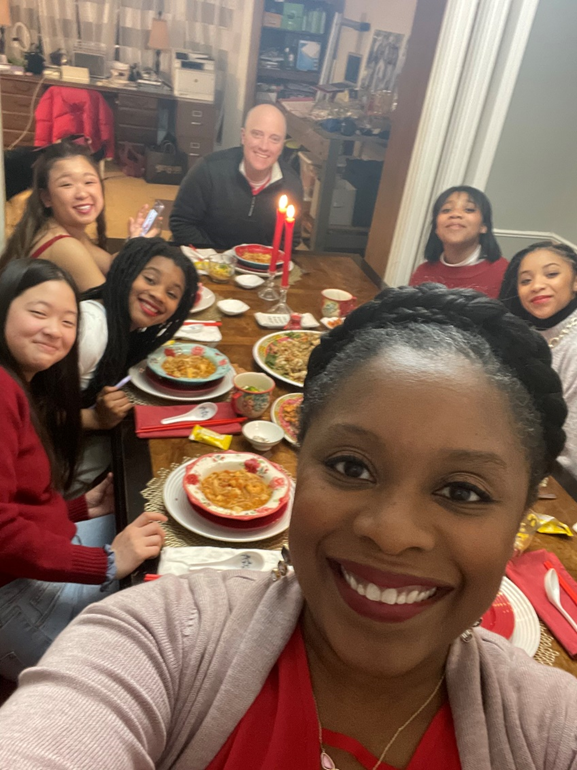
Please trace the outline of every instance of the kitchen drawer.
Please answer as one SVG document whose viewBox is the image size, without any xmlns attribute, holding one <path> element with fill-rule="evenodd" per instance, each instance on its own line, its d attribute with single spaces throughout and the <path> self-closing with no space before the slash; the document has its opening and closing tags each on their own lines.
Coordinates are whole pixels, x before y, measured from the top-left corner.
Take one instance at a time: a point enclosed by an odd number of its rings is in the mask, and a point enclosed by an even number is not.
<svg viewBox="0 0 577 770">
<path fill-rule="evenodd" d="M 187 102 L 179 101 L 177 105 L 176 118 L 176 131 L 177 135 L 204 137 L 213 137 L 215 128 L 215 109 L 213 105 L 208 105 L 196 102 Z"/>
<path fill-rule="evenodd" d="M 22 131 L 3 129 L 3 144 L 4 148 L 7 148 L 21 136 Z M 33 131 L 28 133 L 24 134 L 16 146 L 26 146 L 30 147 L 34 146 L 34 135 Z"/>
<path fill-rule="evenodd" d="M 30 80 L 24 77 L 21 79 L 8 78 L 0 76 L 0 86 L 3 94 L 28 95 L 31 97 L 34 93 L 38 84 L 38 80 Z M 39 89 L 38 96 L 41 96 L 46 88 L 45 84 Z"/>
<path fill-rule="evenodd" d="M 7 112 L 3 110 L 2 113 L 2 125 L 4 130 L 10 130 L 21 131 L 25 129 L 28 123 L 29 115 L 22 113 L 17 113 Z M 33 120 L 30 128 L 34 131 L 34 120 Z"/>
<path fill-rule="evenodd" d="M 212 137 L 208 138 L 202 138 L 181 136 L 177 135 L 177 141 L 178 149 L 185 152 L 190 156 L 197 158 L 205 156 L 213 151 L 214 141 Z"/>
<path fill-rule="evenodd" d="M 158 110 L 158 97 L 153 95 L 135 94 L 131 93 L 129 94 L 120 92 L 118 96 L 118 104 L 119 110 L 139 110 L 150 111 L 156 113 Z"/>
<path fill-rule="evenodd" d="M 123 108 L 119 108 L 117 112 L 116 119 L 117 125 L 122 126 L 140 126 L 150 128 L 156 128 L 158 121 L 158 116 L 156 112 L 152 112 L 134 109 L 135 110 L 130 110 Z"/>
<path fill-rule="evenodd" d="M 32 98 L 28 95 L 23 95 L 7 94 L 3 92 L 1 100 L 3 112 L 20 113 L 29 115 L 32 105 Z"/>
<path fill-rule="evenodd" d="M 140 126 L 117 125 L 116 132 L 116 142 L 123 142 L 138 143 L 149 146 L 157 144 L 157 127 L 152 128 Z"/>
</svg>

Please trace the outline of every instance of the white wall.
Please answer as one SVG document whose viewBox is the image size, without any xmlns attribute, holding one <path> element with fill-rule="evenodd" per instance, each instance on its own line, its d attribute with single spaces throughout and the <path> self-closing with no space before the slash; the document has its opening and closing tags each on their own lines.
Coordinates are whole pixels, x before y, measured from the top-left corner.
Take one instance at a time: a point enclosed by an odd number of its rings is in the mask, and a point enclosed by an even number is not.
<svg viewBox="0 0 577 770">
<path fill-rule="evenodd" d="M 410 35 L 416 6 L 416 0 L 346 0 L 344 16 L 355 21 L 365 21 L 371 24 L 370 32 L 359 33 L 349 28 L 342 29 L 332 80 L 338 82 L 344 79 L 344 75 L 348 53 L 355 53 L 363 55 L 363 64 L 370 47 L 374 30 L 382 30 Z"/>
<path fill-rule="evenodd" d="M 495 227 L 510 230 L 553 232 L 577 244 L 577 0 L 541 0 L 536 15 L 486 189 L 493 206 Z M 514 239 L 500 238 L 504 254 L 511 257 L 514 247 L 528 245 Z"/>
</svg>

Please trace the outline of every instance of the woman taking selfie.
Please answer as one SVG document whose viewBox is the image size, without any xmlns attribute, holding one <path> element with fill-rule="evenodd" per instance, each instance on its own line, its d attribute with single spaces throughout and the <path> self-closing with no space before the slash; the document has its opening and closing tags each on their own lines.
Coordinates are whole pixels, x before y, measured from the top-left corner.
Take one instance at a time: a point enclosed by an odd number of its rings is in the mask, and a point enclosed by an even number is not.
<svg viewBox="0 0 577 770">
<path fill-rule="evenodd" d="M 43 260 L 19 260 L 9 265 L 0 276 L 0 423 L 2 427 L 0 453 L 0 675 L 13 680 L 24 667 L 35 664 L 59 632 L 83 608 L 116 589 L 113 581 L 132 572 L 144 559 L 158 555 L 164 536 L 158 522 L 166 519 L 158 513 L 144 514 L 116 537 L 110 477 L 84 497 L 65 502 L 59 492 L 67 490 L 74 472 L 80 433 L 80 403 L 76 339 L 79 309 L 76 289 L 69 276 L 54 264 Z"/>
<path fill-rule="evenodd" d="M 12 260 L 20 258 L 44 258 L 69 271 L 81 292 L 103 283 L 113 258 L 106 250 L 106 229 L 104 213 L 104 191 L 97 164 L 93 159 L 89 148 L 70 140 L 64 140 L 42 151 L 34 166 L 33 188 L 24 213 L 9 240 L 0 262 L 0 269 Z M 146 205 L 138 213 L 135 219 L 129 219 L 129 238 L 139 235 L 148 210 Z M 87 228 L 95 223 L 97 230 L 96 244 L 88 235 Z"/>
<path fill-rule="evenodd" d="M 497 297 L 503 276 L 508 262 L 501 257 L 500 249 L 492 230 L 492 212 L 489 200 L 480 190 L 467 186 L 457 186 L 444 191 L 436 200 L 433 208 L 431 228 L 425 251 L 425 262 L 416 269 L 410 280 L 410 285 L 419 285 L 426 282 L 440 283 L 450 288 L 471 288 L 484 293 L 491 297 Z"/>
<path fill-rule="evenodd" d="M 577 682 L 569 674 L 542 666 L 492 632 L 471 628 L 496 597 L 521 519 L 563 445 L 565 408 L 546 342 L 498 302 L 469 291 L 427 286 L 387 290 L 348 316 L 343 325 L 325 335 L 311 356 L 301 415 L 299 466 L 289 540 L 294 576 L 282 562 L 274 577 L 258 572 L 207 570 L 181 577 L 170 576 L 112 597 L 86 610 L 56 642 L 38 667 L 22 674 L 19 690 L 0 711 L 0 758 L 7 767 L 54 768 L 97 767 L 104 754 L 110 767 L 185 770 L 362 770 L 490 770 L 571 770 L 576 762 L 574 713 L 577 707 Z M 25 721 L 35 723 L 33 738 Z"/>
<path fill-rule="evenodd" d="M 577 479 L 577 254 L 570 246 L 552 241 L 543 241 L 534 244 L 516 254 L 512 259 L 503 280 L 500 297 L 510 311 L 524 320 L 540 332 L 552 350 L 553 365 L 560 377 L 563 387 L 563 394 L 569 411 L 565 427 L 567 438 L 565 447 L 558 461 Z"/>
</svg>

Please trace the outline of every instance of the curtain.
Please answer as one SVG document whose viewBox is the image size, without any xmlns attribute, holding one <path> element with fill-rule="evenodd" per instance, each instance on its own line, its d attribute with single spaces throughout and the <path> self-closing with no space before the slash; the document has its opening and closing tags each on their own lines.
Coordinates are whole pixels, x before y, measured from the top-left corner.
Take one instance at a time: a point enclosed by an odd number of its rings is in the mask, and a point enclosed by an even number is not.
<svg viewBox="0 0 577 770">
<path fill-rule="evenodd" d="M 79 38 L 82 44 L 104 46 L 108 63 L 114 61 L 117 29 L 118 7 L 118 0 L 77 0 L 79 31 Z"/>
<path fill-rule="evenodd" d="M 119 0 L 119 26 L 118 30 L 119 50 L 119 61 L 129 64 L 137 63 L 143 67 L 152 67 L 154 63 L 154 51 L 148 49 L 147 46 L 152 22 L 157 10 L 155 0 Z M 169 60 L 168 54 L 164 54 L 162 60 L 162 68 L 166 70 L 166 64 Z"/>
<path fill-rule="evenodd" d="M 78 38 L 78 34 L 76 14 L 76 5 L 74 0 L 37 0 L 40 29 L 43 42 L 44 53 L 48 61 L 50 53 L 62 47 L 70 57 L 74 46 Z"/>
</svg>

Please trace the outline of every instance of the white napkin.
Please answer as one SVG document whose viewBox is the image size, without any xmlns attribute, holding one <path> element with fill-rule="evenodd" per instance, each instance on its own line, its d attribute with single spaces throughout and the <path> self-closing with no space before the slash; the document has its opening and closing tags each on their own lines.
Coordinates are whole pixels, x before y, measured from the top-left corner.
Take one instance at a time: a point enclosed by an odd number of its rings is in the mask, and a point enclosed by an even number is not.
<svg viewBox="0 0 577 770">
<path fill-rule="evenodd" d="M 217 561 L 249 551 L 258 553 L 263 557 L 264 561 L 261 571 L 273 570 L 282 559 L 280 550 L 269 550 L 249 548 L 240 549 L 213 547 L 165 547 L 161 553 L 158 574 L 170 574 L 179 575 L 186 574 L 191 566 L 202 562 Z M 220 566 L 215 569 L 230 569 L 225 566 Z M 247 565 L 246 569 L 255 569 Z"/>
<path fill-rule="evenodd" d="M 191 341 L 196 341 L 206 343 L 216 343 L 223 339 L 219 327 L 215 326 L 210 326 L 202 324 L 188 324 L 183 326 L 175 333 L 175 338 Z"/>
<path fill-rule="evenodd" d="M 278 314 L 274 314 L 258 312 L 254 314 L 256 320 L 259 325 L 265 328 L 272 328 L 281 329 L 285 327 L 290 319 L 289 317 Z M 311 313 L 306 313 L 301 316 L 301 329 L 307 329 L 314 328 L 319 326 L 319 323 Z"/>
</svg>

